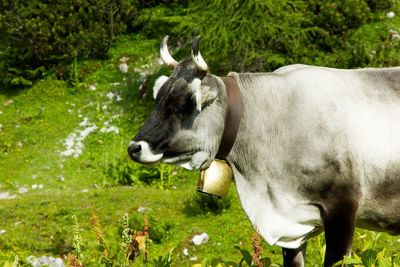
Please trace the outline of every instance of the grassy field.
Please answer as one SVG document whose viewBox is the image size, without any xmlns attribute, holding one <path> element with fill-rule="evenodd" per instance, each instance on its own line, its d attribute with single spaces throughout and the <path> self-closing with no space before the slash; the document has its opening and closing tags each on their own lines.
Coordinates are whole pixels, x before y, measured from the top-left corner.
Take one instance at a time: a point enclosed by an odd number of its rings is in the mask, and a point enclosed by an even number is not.
<svg viewBox="0 0 400 267">
<path fill-rule="evenodd" d="M 217 201 L 218 209 L 208 208 L 207 203 L 216 201 L 200 197 L 196 191 L 197 173 L 185 171 L 181 168 L 163 165 L 144 167 L 131 162 L 126 153 L 127 145 L 152 107 L 151 92 L 153 73 L 166 73 L 157 63 L 158 40 L 144 40 L 139 37 L 121 37 L 110 52 L 110 59 L 102 61 L 83 61 L 70 68 L 75 71 L 74 87 L 65 82 L 50 77 L 40 81 L 32 89 L 0 92 L 0 267 L 18 258 L 22 265 L 28 256 L 52 256 L 64 259 L 68 253 L 76 253 L 73 216 L 76 216 L 82 240 L 81 245 L 82 260 L 86 266 L 99 266 L 105 262 L 104 248 L 99 243 L 90 220 L 91 214 L 95 214 L 99 219 L 109 255 L 114 256 L 114 266 L 123 266 L 116 260 L 121 251 L 122 220 L 127 212 L 133 230 L 142 230 L 145 217 L 149 222 L 151 243 L 148 250 L 150 263 L 159 257 L 171 255 L 173 266 L 188 266 L 208 260 L 208 264 L 238 264 L 243 256 L 236 246 L 252 253 L 252 237 L 254 232 L 241 208 L 233 185 L 227 199 Z M 383 266 L 392 266 L 391 259 L 397 259 L 396 252 L 400 251 L 400 244 L 398 238 L 366 231 L 357 231 L 354 242 L 355 262 L 358 256 L 370 254 L 378 261 L 372 264 Z M 321 266 L 324 250 L 323 236 L 319 236 L 309 242 L 307 266 Z M 280 249 L 263 243 L 263 257 L 269 257 L 274 264 L 281 264 Z M 192 237 L 203 232 L 209 234 L 209 241 L 199 246 L 192 244 Z M 128 57 L 129 72 L 123 74 L 117 70 L 122 56 Z M 143 254 L 132 265 L 143 266 Z M 147 91 L 147 98 L 141 95 Z"/>
</svg>

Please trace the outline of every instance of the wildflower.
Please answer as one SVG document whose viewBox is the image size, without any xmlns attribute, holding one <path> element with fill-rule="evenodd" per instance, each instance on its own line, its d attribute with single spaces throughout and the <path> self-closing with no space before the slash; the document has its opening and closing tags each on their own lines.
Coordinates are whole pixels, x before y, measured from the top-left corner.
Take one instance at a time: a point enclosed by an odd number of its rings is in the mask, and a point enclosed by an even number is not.
<svg viewBox="0 0 400 267">
<path fill-rule="evenodd" d="M 111 92 L 109 92 L 109 94 L 108 92 L 106 96 L 111 100 L 114 98 L 115 94 Z"/>
<path fill-rule="evenodd" d="M 390 19 L 394 17 L 395 15 L 396 14 L 392 11 L 391 11 L 387 13 L 386 16 L 386 17 Z"/>
<path fill-rule="evenodd" d="M 129 217 L 128 213 L 125 213 L 123 217 L 122 224 L 123 228 L 122 237 L 122 242 L 121 244 L 122 250 L 126 252 L 127 255 L 130 242 L 132 238 L 132 235 L 130 234 L 131 230 L 129 227 Z M 129 257 L 129 255 L 126 256 Z"/>
<path fill-rule="evenodd" d="M 109 253 L 105 242 L 104 235 L 99 219 L 95 213 L 94 215 L 93 211 L 91 214 L 90 221 L 93 228 L 96 234 L 97 239 L 103 250 L 103 254 L 108 262 L 109 263 L 113 262 L 112 261 L 109 257 Z"/>
<path fill-rule="evenodd" d="M 257 228 L 256 228 L 253 235 L 252 239 L 253 251 L 252 258 L 257 267 L 262 267 L 263 265 L 260 259 L 262 251 L 262 246 L 260 236 Z"/>
<path fill-rule="evenodd" d="M 119 134 L 119 130 L 118 127 L 114 126 L 105 126 L 107 127 L 103 127 L 100 131 L 100 132 L 105 133 L 109 133 L 113 132 L 117 134 Z"/>
<path fill-rule="evenodd" d="M 187 248 L 184 248 L 182 252 L 185 256 L 189 256 L 189 252 Z"/>
<path fill-rule="evenodd" d="M 29 190 L 25 187 L 21 187 L 18 189 L 18 193 L 23 194 L 27 193 L 28 191 Z"/>
<path fill-rule="evenodd" d="M 83 121 L 79 123 L 79 126 L 84 127 L 88 125 L 89 123 L 89 119 L 86 117 L 84 117 Z"/>
<path fill-rule="evenodd" d="M 1 231 L 0 229 L 0 235 L 2 235 L 6 233 L 6 230 L 2 229 Z"/>
<path fill-rule="evenodd" d="M 129 59 L 129 57 L 123 56 L 122 59 L 121 57 L 119 61 L 122 63 L 127 63 Z"/>
<path fill-rule="evenodd" d="M 89 84 L 89 90 L 94 91 L 96 90 L 96 85 L 95 84 L 91 84 L 90 86 Z"/>
<path fill-rule="evenodd" d="M 77 217 L 74 215 L 72 216 L 73 224 L 73 241 L 72 245 L 76 253 L 76 255 L 77 261 L 81 261 L 83 259 L 83 255 L 81 249 L 81 245 L 83 244 L 81 234 L 81 230 L 78 223 Z"/>
<path fill-rule="evenodd" d="M 0 199 L 13 199 L 17 197 L 16 195 L 12 195 L 8 192 L 0 192 Z"/>
</svg>

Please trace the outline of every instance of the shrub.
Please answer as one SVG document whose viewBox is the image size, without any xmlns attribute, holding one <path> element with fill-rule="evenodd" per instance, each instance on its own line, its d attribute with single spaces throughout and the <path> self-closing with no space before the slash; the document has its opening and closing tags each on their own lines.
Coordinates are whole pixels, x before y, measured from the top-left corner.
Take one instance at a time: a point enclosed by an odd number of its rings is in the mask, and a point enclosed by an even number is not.
<svg viewBox="0 0 400 267">
<path fill-rule="evenodd" d="M 364 66 L 382 66 L 395 65 L 399 61 L 400 55 L 396 55 L 396 44 L 389 37 L 389 29 L 399 30 L 399 20 L 397 15 L 391 20 L 384 15 L 391 10 L 397 11 L 400 7 L 399 3 L 393 0 L 387 1 L 354 0 L 336 1 L 332 0 L 312 1 L 297 0 L 271 1 L 252 0 L 248 1 L 226 1 L 206 0 L 189 2 L 188 7 L 173 10 L 160 6 L 153 9 L 153 17 L 149 19 L 145 31 L 154 37 L 161 32 L 173 35 L 171 46 L 178 44 L 185 47 L 183 54 L 188 55 L 192 36 L 201 35 L 202 39 L 201 50 L 213 73 L 222 75 L 231 70 L 238 71 L 271 71 L 288 64 L 299 63 L 334 66 L 338 67 L 349 68 Z M 382 28 L 381 32 L 373 38 L 362 36 L 360 32 L 373 31 L 377 27 Z M 370 53 L 376 52 L 376 56 L 372 57 Z M 390 54 L 390 60 L 385 59 Z M 383 60 L 380 65 L 377 60 Z"/>
<path fill-rule="evenodd" d="M 187 215 L 191 216 L 206 215 L 210 213 L 213 214 L 220 214 L 224 211 L 230 208 L 231 204 L 231 200 L 229 196 L 222 198 L 215 196 L 202 193 L 195 194 L 189 199 L 185 201 L 184 211 Z"/>
<path fill-rule="evenodd" d="M 116 35 L 126 31 L 127 26 L 132 24 L 137 12 L 134 2 L 127 0 L 113 1 L 109 0 L 103 1 L 98 0 L 88 1 L 69 1 L 65 0 L 57 1 L 43 1 L 39 0 L 29 1 L 16 0 L 16 1 L 0 0 L 0 50 L 0 83 L 4 86 L 22 86 L 31 85 L 33 80 L 44 75 L 50 68 L 64 62 L 70 63 L 75 57 L 84 58 L 95 56 L 100 57 L 105 56 Z"/>
</svg>

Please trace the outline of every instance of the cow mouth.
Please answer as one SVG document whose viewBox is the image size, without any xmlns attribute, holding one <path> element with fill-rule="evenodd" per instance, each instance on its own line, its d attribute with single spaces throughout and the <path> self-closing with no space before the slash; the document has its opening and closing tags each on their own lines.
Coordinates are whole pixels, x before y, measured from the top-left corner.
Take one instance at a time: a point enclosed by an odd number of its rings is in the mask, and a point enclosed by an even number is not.
<svg viewBox="0 0 400 267">
<path fill-rule="evenodd" d="M 186 162 L 190 161 L 195 152 L 182 152 L 166 151 L 164 153 L 162 161 L 165 163 L 176 164 L 186 163 Z"/>
</svg>

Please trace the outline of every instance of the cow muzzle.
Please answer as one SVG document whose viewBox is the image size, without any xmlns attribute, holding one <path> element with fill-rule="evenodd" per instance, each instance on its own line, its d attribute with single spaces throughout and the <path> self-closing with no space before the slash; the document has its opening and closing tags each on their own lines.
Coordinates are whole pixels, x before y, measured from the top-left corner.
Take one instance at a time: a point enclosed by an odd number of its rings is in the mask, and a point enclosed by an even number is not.
<svg viewBox="0 0 400 267">
<path fill-rule="evenodd" d="M 155 153 L 149 144 L 145 141 L 133 141 L 129 144 L 128 149 L 128 153 L 131 159 L 136 162 L 144 164 L 149 164 L 154 163 L 162 159 L 163 155 L 163 153 Z"/>
</svg>

